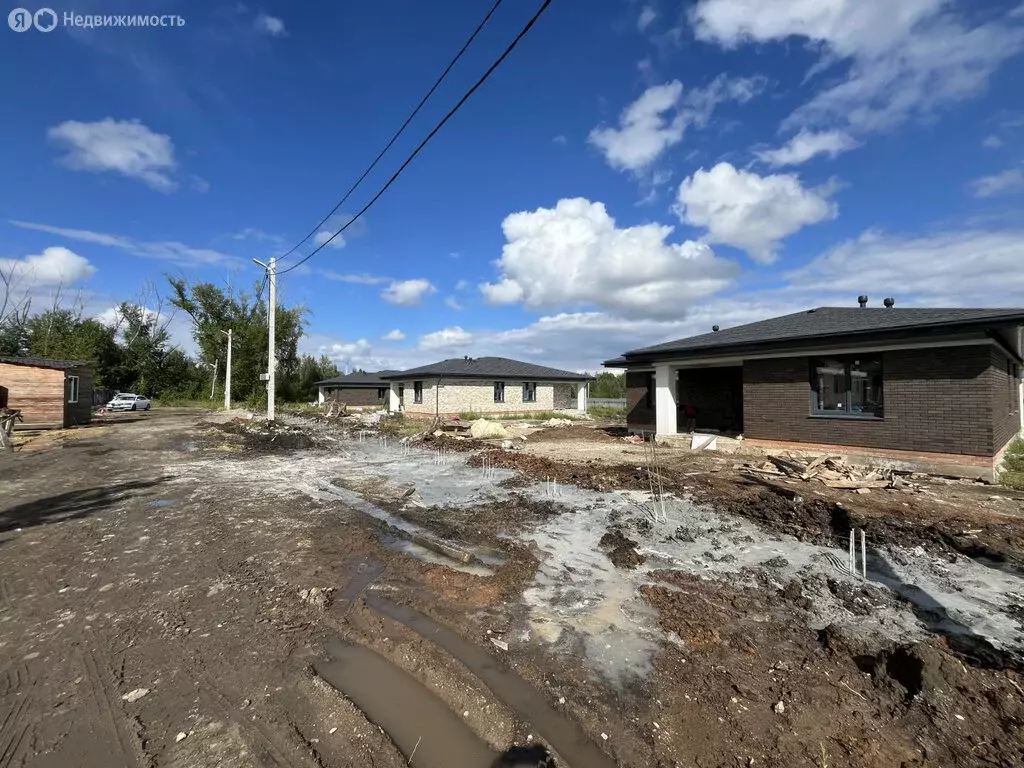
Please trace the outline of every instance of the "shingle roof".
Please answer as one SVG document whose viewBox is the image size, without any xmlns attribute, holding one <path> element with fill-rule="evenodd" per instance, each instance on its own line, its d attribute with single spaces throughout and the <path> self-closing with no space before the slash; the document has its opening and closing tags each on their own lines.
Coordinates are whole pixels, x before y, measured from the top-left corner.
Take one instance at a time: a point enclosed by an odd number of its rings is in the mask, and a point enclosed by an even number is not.
<svg viewBox="0 0 1024 768">
<path fill-rule="evenodd" d="M 86 361 L 70 360 L 58 360 L 28 357 L 14 357 L 0 356 L 0 363 L 38 367 L 61 370 L 82 367 L 88 367 L 92 364 Z"/>
<path fill-rule="evenodd" d="M 326 379 L 321 381 L 315 382 L 315 385 L 334 385 L 352 388 L 379 388 L 389 386 L 389 382 L 382 379 L 383 375 L 399 373 L 391 369 L 377 372 L 359 372 Z"/>
<path fill-rule="evenodd" d="M 805 339 L 833 338 L 904 331 L 908 332 L 954 328 L 958 326 L 997 327 L 1024 323 L 1024 308 L 1005 309 L 861 308 L 841 307 L 822 307 L 629 351 L 619 358 L 606 362 L 611 365 L 627 363 L 631 358 L 663 355 L 667 353 L 691 353 L 699 351 L 716 351 L 723 348 L 785 343 Z"/>
<path fill-rule="evenodd" d="M 455 358 L 395 373 L 384 378 L 395 380 L 400 379 L 416 379 L 436 377 L 478 379 L 519 379 L 545 381 L 589 381 L 591 376 L 499 357 L 482 357 L 480 358 Z"/>
</svg>

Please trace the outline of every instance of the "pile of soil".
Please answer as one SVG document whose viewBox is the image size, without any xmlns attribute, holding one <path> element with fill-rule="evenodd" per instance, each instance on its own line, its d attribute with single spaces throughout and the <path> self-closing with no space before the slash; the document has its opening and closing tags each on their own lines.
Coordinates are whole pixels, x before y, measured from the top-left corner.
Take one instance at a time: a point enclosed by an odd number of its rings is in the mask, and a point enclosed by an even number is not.
<svg viewBox="0 0 1024 768">
<path fill-rule="evenodd" d="M 532 433 L 528 437 L 529 442 L 548 442 L 563 441 L 586 442 L 604 442 L 611 443 L 617 440 L 605 430 L 581 425 L 571 425 L 569 426 L 544 428 Z"/>
<path fill-rule="evenodd" d="M 1023 677 L 1013 670 L 996 671 L 964 664 L 940 642 L 893 645 L 861 640 L 832 625 L 816 633 L 793 621 L 793 604 L 775 590 L 705 581 L 693 575 L 672 571 L 653 574 L 668 585 L 642 586 L 641 593 L 658 611 L 661 628 L 678 636 L 683 643 L 666 647 L 655 662 L 660 674 L 650 696 L 661 704 L 660 722 L 686 716 L 687 729 L 662 747 L 668 754 L 683 754 L 697 747 L 708 765 L 727 765 L 733 755 L 756 756 L 755 765 L 814 765 L 871 767 L 940 765 L 959 766 L 1024 764 L 1024 742 L 1018 736 L 1024 726 Z M 701 734 L 699 744 L 688 738 L 691 733 Z"/>
<path fill-rule="evenodd" d="M 645 558 L 636 551 L 637 542 L 626 537 L 620 530 L 611 529 L 602 536 L 599 542 L 599 547 L 608 553 L 609 558 L 616 567 L 626 569 L 633 569 L 645 562 Z"/>
<path fill-rule="evenodd" d="M 270 422 L 259 420 L 234 419 L 223 423 L 210 425 L 228 434 L 241 438 L 241 443 L 247 451 L 258 453 L 275 453 L 296 451 L 315 447 L 316 443 L 311 435 L 303 429 L 278 422 Z"/>
</svg>

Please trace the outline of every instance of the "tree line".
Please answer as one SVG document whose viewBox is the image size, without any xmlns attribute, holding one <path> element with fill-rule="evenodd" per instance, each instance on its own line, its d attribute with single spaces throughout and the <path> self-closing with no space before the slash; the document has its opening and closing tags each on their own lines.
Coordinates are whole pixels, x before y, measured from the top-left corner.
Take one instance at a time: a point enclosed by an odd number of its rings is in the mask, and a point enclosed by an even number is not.
<svg viewBox="0 0 1024 768">
<path fill-rule="evenodd" d="M 223 396 L 227 349 L 227 330 L 232 330 L 232 399 L 257 407 L 266 402 L 266 388 L 259 375 L 268 370 L 268 305 L 256 287 L 252 293 L 169 277 L 170 295 L 163 296 L 151 287 L 138 302 L 125 302 L 103 317 L 86 317 L 80 302 L 66 307 L 59 290 L 46 308 L 38 310 L 26 295 L 15 301 L 9 280 L 0 282 L 0 356 L 18 356 L 90 361 L 93 365 L 94 387 L 133 392 L 160 399 L 199 399 Z M 275 325 L 278 399 L 302 402 L 315 396 L 314 382 L 340 374 L 336 366 L 327 356 L 298 355 L 297 348 L 306 323 L 307 308 L 278 306 Z M 172 344 L 168 328 L 176 312 L 185 313 L 191 320 L 197 355 L 191 356 Z"/>
</svg>

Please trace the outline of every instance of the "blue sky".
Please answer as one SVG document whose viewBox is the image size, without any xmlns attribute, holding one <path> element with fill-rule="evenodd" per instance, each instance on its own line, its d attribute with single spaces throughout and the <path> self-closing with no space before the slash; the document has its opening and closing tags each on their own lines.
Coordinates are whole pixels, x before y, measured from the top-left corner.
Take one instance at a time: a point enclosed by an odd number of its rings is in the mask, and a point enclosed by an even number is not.
<svg viewBox="0 0 1024 768">
<path fill-rule="evenodd" d="M 1024 51 L 1024 4 L 943 0 L 679 1 L 555 0 L 531 33 L 361 221 L 302 267 L 280 278 L 281 298 L 311 309 L 303 351 L 328 353 L 342 366 L 407 367 L 454 355 L 500 355 L 587 370 L 627 349 L 811 306 L 895 296 L 899 305 L 1021 306 L 1024 301 L 1024 94 L 1019 87 Z M 59 15 L 178 14 L 182 27 L 1 30 L 4 112 L 0 159 L 8 181 L 0 190 L 0 269 L 39 304 L 57 291 L 91 315 L 102 315 L 123 299 L 154 307 L 168 273 L 248 288 L 261 276 L 250 260 L 285 252 L 315 226 L 372 159 L 483 16 L 491 2 L 204 3 L 93 0 L 53 8 Z M 520 29 L 541 1 L 505 0 L 469 51 L 392 151 L 331 222 L 336 228 L 359 209 Z M 177 316 L 174 337 L 188 347 L 188 323 Z"/>
</svg>

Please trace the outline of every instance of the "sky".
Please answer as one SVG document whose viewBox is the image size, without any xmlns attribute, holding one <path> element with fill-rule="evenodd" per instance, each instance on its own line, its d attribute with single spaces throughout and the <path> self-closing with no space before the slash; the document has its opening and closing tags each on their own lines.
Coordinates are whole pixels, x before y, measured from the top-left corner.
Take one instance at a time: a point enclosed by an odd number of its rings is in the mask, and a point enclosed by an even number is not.
<svg viewBox="0 0 1024 768">
<path fill-rule="evenodd" d="M 279 298 L 310 310 L 300 351 L 331 356 L 342 368 L 404 368 L 455 356 L 502 356 L 587 371 L 630 349 L 816 306 L 854 306 L 862 293 L 876 306 L 891 295 L 899 306 L 1024 306 L 1024 3 L 981 0 L 554 0 L 529 34 L 368 211 L 307 262 L 279 278 Z M 251 260 L 283 255 L 282 272 L 350 221 L 523 27 L 542 0 L 504 0 L 455 68 L 380 164 L 324 227 L 316 227 L 389 139 L 490 8 L 491 0 L 271 3 L 81 0 L 73 6 L 51 6 L 61 21 L 52 31 L 0 29 L 1 119 L 0 270 L 40 307 L 59 298 L 101 318 L 123 300 L 158 309 L 170 274 L 253 292 L 263 273 Z M 173 14 L 185 23 L 150 27 L 66 25 L 64 15 Z M 191 350 L 188 317 L 172 318 L 174 343 Z"/>
</svg>

